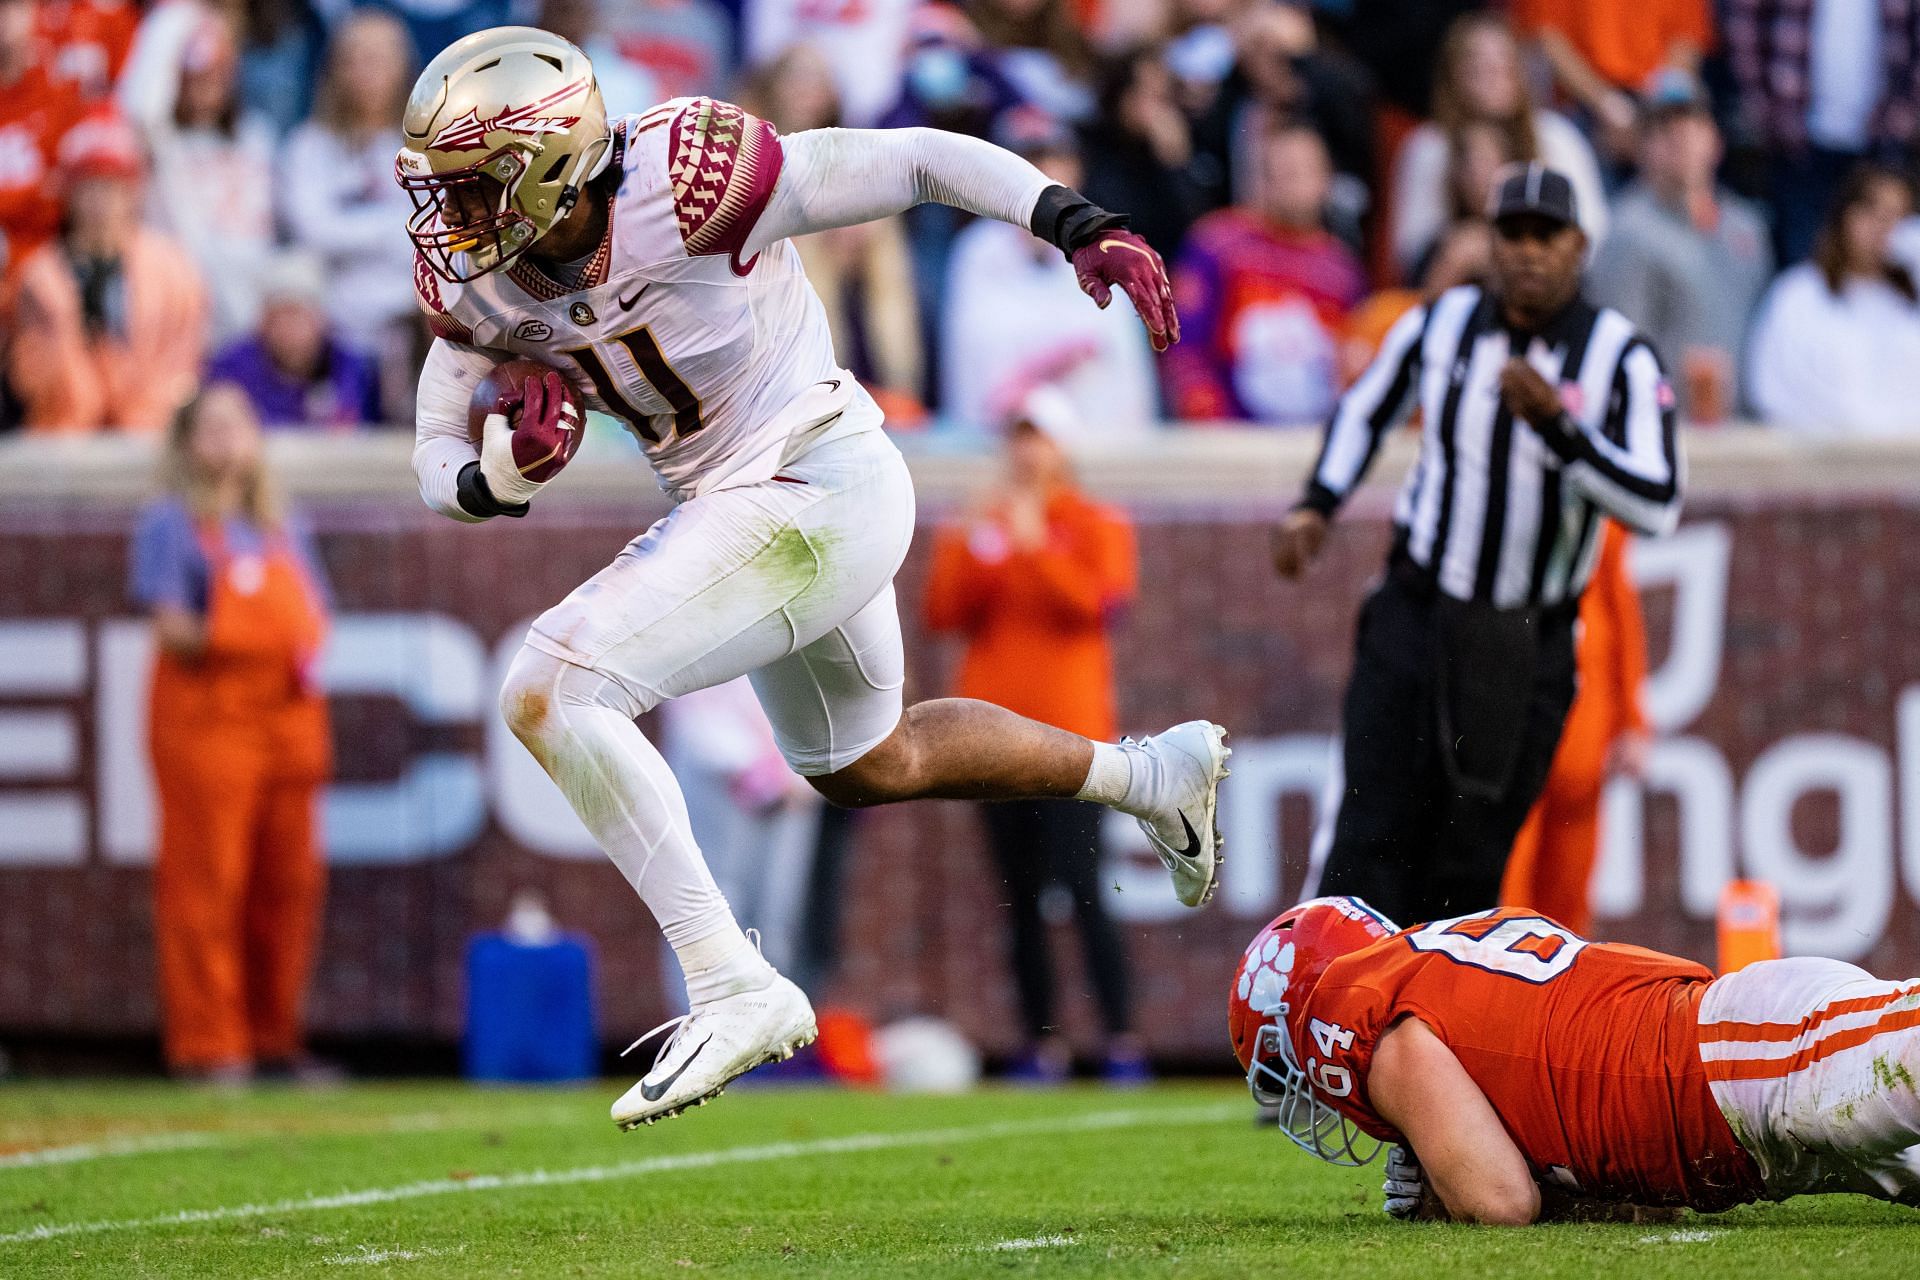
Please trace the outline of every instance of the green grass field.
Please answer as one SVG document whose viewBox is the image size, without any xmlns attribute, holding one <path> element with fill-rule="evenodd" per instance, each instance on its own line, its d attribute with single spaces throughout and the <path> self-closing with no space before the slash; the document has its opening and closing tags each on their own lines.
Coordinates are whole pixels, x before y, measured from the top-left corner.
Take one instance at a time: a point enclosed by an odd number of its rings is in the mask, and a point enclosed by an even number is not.
<svg viewBox="0 0 1920 1280">
<path fill-rule="evenodd" d="M 1515 1232 L 1389 1222 L 1377 1211 L 1377 1172 L 1326 1169 L 1250 1123 L 1245 1092 L 1225 1084 L 1127 1093 L 986 1091 L 962 1098 L 920 1099 L 812 1090 L 738 1089 L 712 1106 L 651 1129 L 621 1136 L 604 1117 L 615 1087 L 548 1092 L 475 1090 L 449 1084 L 366 1086 L 326 1094 L 268 1090 L 232 1099 L 150 1083 L 0 1086 L 0 1277 L 58 1276 L 390 1274 L 400 1276 L 1071 1276 L 1662 1277 L 1913 1276 L 1920 1273 L 1920 1216 L 1851 1197 L 1756 1207 L 1664 1227 L 1554 1227 Z"/>
</svg>

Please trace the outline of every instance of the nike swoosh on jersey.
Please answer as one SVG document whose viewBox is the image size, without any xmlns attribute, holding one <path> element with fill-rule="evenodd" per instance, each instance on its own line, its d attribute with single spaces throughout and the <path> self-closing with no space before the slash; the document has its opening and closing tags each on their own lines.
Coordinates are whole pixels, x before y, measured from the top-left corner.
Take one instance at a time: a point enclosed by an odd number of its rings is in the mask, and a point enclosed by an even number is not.
<svg viewBox="0 0 1920 1280">
<path fill-rule="evenodd" d="M 630 309 L 650 287 L 652 282 L 645 283 L 629 297 L 619 298 L 617 300 L 619 307 L 624 310 Z"/>
<path fill-rule="evenodd" d="M 711 1040 L 710 1034 L 670 1076 L 656 1085 L 643 1084 L 641 1090 L 643 1098 L 650 1102 L 658 1101 L 677 1081 L 688 1068 L 692 1062 Z"/>
</svg>

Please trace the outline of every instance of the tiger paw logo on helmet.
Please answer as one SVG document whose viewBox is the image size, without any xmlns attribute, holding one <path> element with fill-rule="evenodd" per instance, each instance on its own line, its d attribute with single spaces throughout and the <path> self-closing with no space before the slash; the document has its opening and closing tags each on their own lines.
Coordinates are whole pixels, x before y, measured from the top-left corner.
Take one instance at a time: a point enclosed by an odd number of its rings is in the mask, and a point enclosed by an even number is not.
<svg viewBox="0 0 1920 1280">
<path fill-rule="evenodd" d="M 1238 995 L 1253 1011 L 1265 1017 L 1277 1016 L 1283 1012 L 1297 950 L 1292 940 L 1282 943 L 1278 937 L 1270 934 L 1250 948 L 1238 982 Z"/>
</svg>

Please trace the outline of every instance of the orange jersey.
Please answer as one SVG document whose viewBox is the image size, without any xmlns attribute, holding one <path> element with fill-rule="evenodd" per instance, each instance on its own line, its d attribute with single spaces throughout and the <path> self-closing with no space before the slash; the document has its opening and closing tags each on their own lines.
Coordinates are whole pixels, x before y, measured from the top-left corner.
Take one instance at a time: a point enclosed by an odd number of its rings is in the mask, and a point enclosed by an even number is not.
<svg viewBox="0 0 1920 1280">
<path fill-rule="evenodd" d="M 44 42 L 52 49 L 52 75 L 69 84 L 89 103 L 109 98 L 130 53 L 140 16 L 139 8 L 126 0 L 43 0 L 39 10 L 39 32 Z"/>
<path fill-rule="evenodd" d="M 58 140 L 80 115 L 81 101 L 70 85 L 56 79 L 46 66 L 35 65 L 10 84 L 0 85 L 0 234 L 6 238 L 6 258 L 14 268 L 58 230 L 63 209 L 54 189 L 54 170 Z"/>
<path fill-rule="evenodd" d="M 1030 549 L 1015 549 L 998 517 L 944 529 L 937 542 L 926 591 L 925 614 L 931 630 L 960 632 L 968 642 L 956 677 L 955 695 L 994 702 L 1027 717 L 1101 741 L 1115 737 L 1117 721 L 1108 631 L 1116 611 L 1132 600 L 1138 558 L 1132 528 L 1122 513 L 1065 488 L 1046 503 L 1046 544 Z"/>
<path fill-rule="evenodd" d="M 1589 942 L 1539 914 L 1503 908 L 1406 930 L 1333 962 L 1308 996 L 1297 1051 L 1320 1095 L 1376 1138 L 1401 1138 L 1371 1109 L 1366 1077 L 1380 1036 L 1403 1017 L 1417 1017 L 1446 1043 L 1490 1102 L 1539 1181 L 1597 1199 L 1716 1210 L 1763 1195 L 1756 1165 L 1729 1128 L 1709 1089 L 1699 1047 L 1698 1010 L 1713 974 L 1693 962 L 1630 946 Z"/>
</svg>

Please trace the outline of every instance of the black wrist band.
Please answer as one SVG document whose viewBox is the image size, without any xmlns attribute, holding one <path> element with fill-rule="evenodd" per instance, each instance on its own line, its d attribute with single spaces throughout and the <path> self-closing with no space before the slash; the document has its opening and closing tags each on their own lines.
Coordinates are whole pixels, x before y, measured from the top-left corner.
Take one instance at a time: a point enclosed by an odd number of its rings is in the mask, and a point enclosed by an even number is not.
<svg viewBox="0 0 1920 1280">
<path fill-rule="evenodd" d="M 523 517 L 529 512 L 529 503 L 501 504 L 492 493 L 478 461 L 464 465 L 457 479 L 456 495 L 459 505 L 467 514 L 484 519 L 496 516 Z"/>
<path fill-rule="evenodd" d="M 1562 461 L 1571 462 L 1578 456 L 1580 431 L 1578 426 L 1564 410 L 1545 424 L 1536 428 L 1537 434 Z"/>
<path fill-rule="evenodd" d="M 1295 505 L 1293 510 L 1309 510 L 1318 514 L 1324 519 L 1331 520 L 1341 504 L 1341 498 L 1330 489 L 1316 481 L 1310 483 L 1301 499 Z"/>
<path fill-rule="evenodd" d="M 1102 232 L 1128 227 L 1127 216 L 1102 209 L 1077 192 L 1060 183 L 1045 188 L 1037 201 L 1028 226 L 1034 235 L 1061 249 L 1068 257 Z"/>
</svg>

